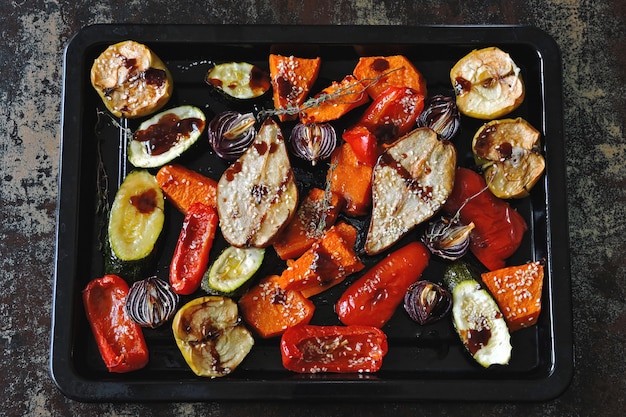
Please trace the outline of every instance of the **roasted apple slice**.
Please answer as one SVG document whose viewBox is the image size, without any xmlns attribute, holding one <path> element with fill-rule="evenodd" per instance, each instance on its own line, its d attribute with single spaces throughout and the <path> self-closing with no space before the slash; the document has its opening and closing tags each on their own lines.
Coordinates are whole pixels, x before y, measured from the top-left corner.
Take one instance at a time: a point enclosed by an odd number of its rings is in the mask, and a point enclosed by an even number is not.
<svg viewBox="0 0 626 417">
<path fill-rule="evenodd" d="M 473 139 L 472 147 L 477 163 L 483 167 L 485 180 L 493 194 L 502 199 L 525 197 L 540 178 L 545 169 L 545 161 L 540 152 L 540 132 L 522 118 L 495 120 L 485 124 L 477 131 Z"/>
<path fill-rule="evenodd" d="M 456 159 L 455 147 L 448 141 L 438 141 L 437 133 L 429 128 L 418 128 L 407 134 L 382 154 L 374 168 L 373 174 L 372 193 L 373 204 L 371 220 L 365 244 L 365 250 L 370 255 L 380 253 L 391 246 L 417 225 L 431 217 L 447 199 L 453 187 Z"/>
<path fill-rule="evenodd" d="M 167 103 L 172 93 L 173 87 L 173 80 L 170 72 L 161 59 L 145 45 L 129 40 L 109 46 L 101 55 L 96 58 L 91 68 L 90 77 L 92 85 L 102 99 L 108 110 L 117 117 L 135 118 L 144 116 L 154 113 Z"/>
<path fill-rule="evenodd" d="M 254 344 L 254 338 L 242 323 L 239 313 L 237 304 L 230 298 L 218 296 L 204 296 L 190 301 L 179 310 L 174 317 L 172 324 L 172 329 L 176 344 L 188 365 L 196 375 L 214 378 L 224 376 L 234 371 L 250 351 Z"/>
<path fill-rule="evenodd" d="M 298 201 L 298 192 L 284 139 L 278 124 L 271 119 L 267 119 L 261 127 L 253 143 L 240 158 L 233 163 L 222 175 L 218 183 L 217 204 L 221 230 L 224 237 L 231 245 L 238 247 L 266 247 L 291 219 L 296 210 Z"/>
<path fill-rule="evenodd" d="M 496 47 L 491 47 L 473 51 L 458 61 L 451 70 L 450 78 L 455 90 L 457 105 L 462 114 L 475 118 L 489 120 L 501 117 L 511 112 L 519 106 L 524 99 L 525 91 L 520 69 L 512 59 L 509 54 Z"/>
</svg>

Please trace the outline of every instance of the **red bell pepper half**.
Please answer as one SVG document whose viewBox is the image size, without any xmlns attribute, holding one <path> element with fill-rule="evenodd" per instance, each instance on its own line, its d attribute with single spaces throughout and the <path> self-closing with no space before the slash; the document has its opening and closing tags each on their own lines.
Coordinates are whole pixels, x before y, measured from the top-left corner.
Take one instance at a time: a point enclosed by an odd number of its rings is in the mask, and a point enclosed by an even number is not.
<svg viewBox="0 0 626 417">
<path fill-rule="evenodd" d="M 284 367 L 292 372 L 305 373 L 332 372 L 337 373 L 374 372 L 378 371 L 387 352 L 388 346 L 386 335 L 378 328 L 366 326 L 333 326 L 299 325 L 288 329 L 282 336 L 280 342 L 282 362 Z"/>
<path fill-rule="evenodd" d="M 200 286 L 203 275 L 207 268 L 209 259 L 209 255 L 216 232 L 218 221 L 218 215 L 213 207 L 200 203 L 193 203 L 187 211 L 171 263 L 169 278 L 173 291 L 181 295 L 188 295 L 196 291 Z"/>
<path fill-rule="evenodd" d="M 428 265 L 430 257 L 430 252 L 421 242 L 412 242 L 389 254 L 357 280 L 349 286 L 336 303 L 335 309 L 342 323 L 349 325 L 361 325 L 381 327 L 389 320 L 404 297 L 410 285 L 419 279 L 422 273 Z"/>
<path fill-rule="evenodd" d="M 486 186 L 485 181 L 481 175 L 467 168 L 457 168 L 453 190 L 442 210 L 453 216 L 460 210 L 460 219 L 462 223 L 467 224 L 473 222 L 475 226 L 470 235 L 470 250 L 482 264 L 490 270 L 496 270 L 506 266 L 506 259 L 515 253 L 520 246 L 522 239 L 527 228 L 524 218 L 505 201 L 494 196 Z"/>
<path fill-rule="evenodd" d="M 357 125 L 345 131 L 342 135 L 343 140 L 349 144 L 354 152 L 358 160 L 368 166 L 373 167 L 376 163 L 378 156 L 378 147 L 376 138 L 365 126 Z"/>
<path fill-rule="evenodd" d="M 128 284 L 120 277 L 116 275 L 106 275 L 89 282 L 82 292 L 83 302 L 87 318 L 98 346 L 102 358 L 109 372 L 122 373 L 141 369 L 148 363 L 149 357 L 147 346 L 141 328 L 125 312 L 124 307 L 129 288 Z"/>
<path fill-rule="evenodd" d="M 424 97 L 412 88 L 406 87 L 389 86 L 371 103 L 357 123 L 357 125 L 363 126 L 377 138 L 379 145 L 390 144 L 403 135 L 412 130 L 415 125 L 417 118 L 424 108 Z"/>
</svg>

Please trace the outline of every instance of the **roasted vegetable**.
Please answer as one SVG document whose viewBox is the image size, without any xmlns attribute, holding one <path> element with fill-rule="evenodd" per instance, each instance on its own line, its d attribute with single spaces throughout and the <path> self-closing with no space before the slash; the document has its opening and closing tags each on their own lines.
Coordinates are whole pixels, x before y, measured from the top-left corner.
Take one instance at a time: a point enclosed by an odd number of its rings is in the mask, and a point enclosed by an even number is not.
<svg viewBox="0 0 626 417">
<path fill-rule="evenodd" d="M 474 227 L 474 223 L 464 224 L 460 223 L 457 219 L 453 219 L 448 216 L 440 216 L 442 217 L 430 221 L 427 226 L 422 237 L 423 242 L 432 253 L 442 258 L 450 260 L 455 260 L 460 258 L 468 252 L 470 243 L 470 234 Z"/>
<path fill-rule="evenodd" d="M 471 223 L 475 225 L 470 235 L 470 250 L 484 266 L 491 270 L 499 269 L 505 266 L 507 258 L 514 254 L 520 246 L 527 227 L 525 219 L 505 201 L 497 198 L 489 191 L 485 182 L 481 175 L 467 168 L 457 168 L 453 190 L 442 209 L 446 213 L 451 216 L 459 216 L 461 222 L 467 224 Z"/>
<path fill-rule="evenodd" d="M 268 92 L 271 86 L 269 74 L 257 66 L 246 62 L 228 62 L 215 65 L 207 72 L 206 79 L 207 83 L 228 97 L 243 100 L 257 98 Z"/>
<path fill-rule="evenodd" d="M 275 237 L 288 223 L 296 211 L 298 200 L 298 191 L 284 140 L 279 125 L 271 119 L 267 119 L 262 125 L 252 146 L 223 173 L 218 183 L 217 207 L 219 214 L 221 231 L 225 239 L 233 246 L 242 247 L 250 246 L 263 247 L 270 245 Z"/>
<path fill-rule="evenodd" d="M 489 47 L 478 50 L 474 50 L 459 60 L 450 71 L 450 79 L 455 91 L 457 105 L 462 114 L 475 118 L 489 120 L 501 117 L 515 110 L 524 101 L 525 91 L 520 69 L 509 54 L 496 47 Z"/>
<path fill-rule="evenodd" d="M 312 318 L 315 310 L 315 305 L 298 291 L 281 289 L 278 280 L 278 276 L 273 275 L 263 279 L 245 292 L 238 302 L 245 322 L 260 336 L 264 338 L 271 338 L 282 334 L 289 328 L 301 324 L 308 324 Z"/>
<path fill-rule="evenodd" d="M 481 166 L 484 171 L 484 177 L 492 193 L 497 197 L 505 199 L 527 197 L 531 189 L 539 179 L 545 170 L 545 161 L 540 152 L 540 133 L 526 121 L 522 118 L 495 120 L 487 123 L 478 130 L 473 138 L 472 147 L 477 164 Z"/>
<path fill-rule="evenodd" d="M 204 130 L 206 122 L 204 113 L 196 107 L 187 105 L 167 110 L 156 115 L 142 123 L 134 134 L 128 146 L 128 159 L 136 167 L 148 168 L 161 166 L 175 159 L 192 146 L 199 138 Z"/>
<path fill-rule="evenodd" d="M 283 367 L 291 371 L 299 373 L 318 373 L 323 372 L 346 373 L 366 373 L 379 371 L 388 348 L 386 335 L 378 328 L 366 326 L 326 326 L 300 325 L 289 329 L 283 334 L 280 344 Z"/>
<path fill-rule="evenodd" d="M 339 195 L 335 193 L 317 188 L 313 188 L 309 192 L 306 197 L 299 205 L 296 214 L 292 220 L 273 242 L 273 246 L 277 254 L 282 260 L 293 259 L 300 256 L 322 237 L 327 230 L 334 225 L 339 213 L 343 206 L 343 201 Z"/>
<path fill-rule="evenodd" d="M 98 346 L 103 361 L 109 372 L 122 373 L 133 371 L 145 367 L 149 359 L 148 349 L 141 328 L 125 313 L 125 302 L 129 289 L 128 285 L 121 277 L 114 275 L 106 275 L 89 282 L 82 292 L 83 302 L 87 318 Z"/>
<path fill-rule="evenodd" d="M 404 299 L 404 308 L 410 317 L 422 326 L 440 320 L 448 314 L 452 305 L 452 297 L 449 291 L 443 287 L 435 283 L 425 280 L 420 280 L 410 285 L 406 293 Z"/>
<path fill-rule="evenodd" d="M 389 146 L 397 139 L 412 130 L 415 126 L 416 121 L 424 106 L 424 97 L 411 88 L 405 87 L 389 86 L 379 94 L 375 100 L 371 103 L 357 122 L 355 127 L 363 126 L 375 136 L 379 145 L 384 146 Z"/>
<path fill-rule="evenodd" d="M 203 275 L 207 268 L 209 259 L 209 254 L 217 231 L 218 219 L 215 209 L 202 203 L 197 202 L 190 206 L 185 216 L 170 266 L 169 280 L 173 290 L 178 294 L 188 295 L 194 292 L 200 287 Z"/>
<path fill-rule="evenodd" d="M 270 54 L 269 59 L 270 74 L 273 93 L 274 108 L 278 111 L 278 117 L 280 121 L 295 120 L 302 109 L 300 107 L 305 100 L 318 76 L 321 64 L 321 58 L 306 58 L 291 56 L 285 56 L 274 54 Z"/>
<path fill-rule="evenodd" d="M 335 308 L 341 322 L 347 325 L 363 325 L 381 327 L 390 319 L 403 299 L 410 285 L 419 279 L 429 262 L 430 254 L 423 244 L 416 242 L 411 242 L 389 254 L 348 287 L 336 303 Z"/>
<path fill-rule="evenodd" d="M 237 368 L 251 350 L 254 344 L 254 340 L 250 332 L 245 328 L 240 319 L 237 304 L 229 298 L 218 296 L 206 296 L 191 300 L 178 311 L 173 319 L 172 328 L 176 343 L 187 364 L 196 375 L 207 377 L 221 377 L 231 373 Z"/>
<path fill-rule="evenodd" d="M 336 147 L 337 141 L 335 129 L 332 125 L 326 123 L 304 124 L 299 123 L 293 127 L 290 135 L 289 142 L 294 155 L 309 162 L 314 166 L 321 160 L 329 158 Z"/>
<path fill-rule="evenodd" d="M 125 310 L 127 314 L 131 319 L 142 327 L 157 328 L 173 317 L 178 306 L 179 297 L 172 289 L 167 282 L 158 278 L 153 276 L 133 283 L 128 293 L 125 304 Z"/>
<path fill-rule="evenodd" d="M 217 183 L 216 181 L 197 172 L 180 165 L 166 165 L 160 168 L 156 175 L 156 179 L 159 186 L 169 201 L 180 211 L 185 214 L 193 203 L 199 202 L 212 207 L 216 206 Z"/>
<path fill-rule="evenodd" d="M 256 135 L 256 129 L 255 127 L 256 119 L 252 113 L 246 113 L 242 114 L 236 111 L 225 111 L 215 116 L 210 122 L 207 130 L 209 142 L 216 154 L 223 159 L 230 161 L 238 159 L 252 143 Z"/>
<path fill-rule="evenodd" d="M 349 145 L 359 162 L 369 167 L 373 167 L 375 165 L 379 155 L 379 149 L 377 137 L 364 126 L 358 125 L 344 131 L 341 138 Z"/>
<path fill-rule="evenodd" d="M 454 146 L 448 141 L 440 141 L 434 131 L 428 128 L 418 128 L 399 140 L 382 155 L 374 168 L 372 184 L 372 215 L 365 245 L 366 252 L 371 255 L 379 253 L 390 247 L 416 226 L 432 217 L 447 199 L 453 187 L 456 161 L 456 152 Z"/>
<path fill-rule="evenodd" d="M 325 88 L 312 99 L 313 106 L 304 108 L 300 115 L 301 124 L 323 123 L 338 119 L 352 110 L 368 102 L 369 98 L 362 83 L 352 75 L 348 75 L 339 82 L 334 82 L 329 86 Z"/>
<path fill-rule="evenodd" d="M 111 271 L 118 271 L 125 278 L 130 280 L 138 278 L 138 274 L 144 272 L 149 260 L 150 255 L 155 251 L 157 242 L 162 230 L 164 222 L 164 198 L 155 178 L 147 170 L 133 170 L 123 181 L 115 196 L 111 209 L 108 224 L 108 242 L 111 252 L 106 258 L 107 265 L 104 270 Z"/>
<path fill-rule="evenodd" d="M 104 104 L 111 113 L 118 117 L 135 118 L 146 116 L 157 111 L 168 102 L 173 90 L 173 80 L 170 72 L 161 59 L 157 56 L 147 46 L 131 40 L 127 40 L 110 46 L 94 60 L 90 75 L 91 84 L 100 96 Z"/>
<path fill-rule="evenodd" d="M 367 214 L 371 206 L 371 193 L 372 175 L 373 167 L 361 162 L 349 143 L 344 143 L 335 150 L 331 156 L 330 168 L 327 174 L 327 179 L 331 191 L 339 195 L 345 202 L 342 211 L 350 216 L 359 216 Z"/>
<path fill-rule="evenodd" d="M 504 317 L 493 298 L 479 283 L 480 276 L 468 263 L 461 261 L 456 261 L 444 270 L 444 282 L 452 294 L 452 317 L 454 326 L 466 349 L 481 366 L 486 367 L 496 364 L 508 364 L 511 354 L 510 334 Z"/>
<path fill-rule="evenodd" d="M 320 241 L 315 243 L 304 254 L 294 261 L 288 261 L 287 267 L 280 276 L 278 281 L 282 289 L 301 291 L 307 298 L 317 294 L 340 283 L 349 275 L 363 269 L 364 265 L 355 252 L 354 247 L 357 236 L 357 230 L 351 225 L 341 221 L 326 231 Z"/>
<path fill-rule="evenodd" d="M 542 301 L 542 292 L 544 276 L 544 266 L 539 260 L 522 265 L 506 267 L 495 271 L 486 272 L 481 274 L 482 281 L 491 293 L 498 304 L 502 312 L 511 332 L 536 324 L 541 311 Z"/>
<path fill-rule="evenodd" d="M 223 250 L 207 271 L 202 281 L 202 288 L 206 291 L 211 294 L 230 296 L 241 295 L 246 286 L 261 266 L 265 253 L 265 248 L 240 248 L 229 246 Z"/>
<path fill-rule="evenodd" d="M 456 104 L 454 97 L 443 95 L 436 95 L 426 99 L 423 110 L 417 119 L 416 124 L 419 127 L 428 127 L 435 131 L 441 139 L 448 140 L 452 140 L 456 135 L 460 128 L 460 113 Z"/>
<path fill-rule="evenodd" d="M 425 78 L 405 56 L 401 55 L 395 55 L 391 56 L 377 56 L 361 57 L 352 73 L 367 87 L 367 91 L 372 99 L 376 99 L 388 86 L 407 87 L 413 89 L 423 97 L 427 97 L 427 86 Z"/>
</svg>

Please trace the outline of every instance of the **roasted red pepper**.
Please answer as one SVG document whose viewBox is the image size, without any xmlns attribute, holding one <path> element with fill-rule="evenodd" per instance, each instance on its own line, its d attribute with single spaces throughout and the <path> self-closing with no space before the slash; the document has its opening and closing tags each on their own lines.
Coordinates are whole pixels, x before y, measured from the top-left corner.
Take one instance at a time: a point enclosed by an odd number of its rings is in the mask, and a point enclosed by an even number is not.
<svg viewBox="0 0 626 417">
<path fill-rule="evenodd" d="M 122 373 L 141 369 L 148 363 L 149 355 L 147 346 L 141 328 L 126 313 L 124 307 L 129 288 L 128 284 L 120 277 L 116 275 L 107 275 L 90 281 L 82 293 L 84 306 L 87 318 L 97 343 L 98 348 L 107 369 L 111 372 Z"/>
<path fill-rule="evenodd" d="M 343 140 L 350 145 L 356 156 L 359 161 L 371 167 L 375 166 L 378 156 L 377 138 L 364 126 L 360 125 L 357 125 L 345 131 L 342 135 Z"/>
<path fill-rule="evenodd" d="M 336 303 L 335 309 L 341 321 L 347 325 L 361 325 L 381 327 L 389 320 L 404 297 L 410 285 L 417 281 L 428 264 L 430 257 L 430 252 L 421 242 L 412 242 L 392 252 L 347 288 Z"/>
<path fill-rule="evenodd" d="M 201 203 L 193 203 L 186 213 L 170 267 L 170 283 L 174 292 L 183 295 L 187 295 L 196 291 L 200 286 L 203 275 L 207 268 L 210 250 L 212 246 L 218 223 L 218 215 L 213 207 Z"/>
<path fill-rule="evenodd" d="M 424 108 L 424 97 L 420 94 L 411 88 L 405 87 L 389 86 L 371 103 L 356 125 L 364 127 L 376 137 L 379 145 L 390 144 L 403 135 L 412 130 L 415 125 L 417 118 Z"/>
<path fill-rule="evenodd" d="M 366 326 L 330 326 L 300 325 L 288 329 L 282 336 L 280 345 L 283 366 L 290 371 L 301 373 L 333 372 L 337 373 L 364 372 L 375 372 L 379 370 L 388 347 L 386 335 L 378 328 Z"/>
<path fill-rule="evenodd" d="M 470 250 L 482 264 L 490 270 L 500 269 L 506 266 L 506 259 L 513 255 L 520 245 L 527 227 L 524 218 L 505 201 L 494 196 L 488 189 L 482 176 L 468 168 L 458 168 L 456 172 L 454 186 L 451 194 L 442 210 L 453 216 L 460 210 L 460 219 L 462 223 L 467 224 L 473 222 L 475 226 L 470 235 Z"/>
</svg>

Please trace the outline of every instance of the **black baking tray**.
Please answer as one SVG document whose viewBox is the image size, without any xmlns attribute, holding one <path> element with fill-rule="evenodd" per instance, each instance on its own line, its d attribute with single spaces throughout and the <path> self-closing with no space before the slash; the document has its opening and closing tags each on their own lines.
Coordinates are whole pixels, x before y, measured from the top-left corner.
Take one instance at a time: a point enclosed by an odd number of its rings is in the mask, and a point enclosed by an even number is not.
<svg viewBox="0 0 626 417">
<path fill-rule="evenodd" d="M 567 388 L 573 373 L 572 319 L 565 178 L 560 51 L 551 37 L 536 28 L 519 26 L 307 26 L 161 25 L 96 25 L 84 28 L 71 39 L 65 51 L 61 149 L 50 369 L 55 383 L 66 396 L 83 401 L 198 401 L 258 399 L 444 400 L 535 401 L 555 398 Z M 124 175 L 132 168 L 125 160 L 123 128 L 137 128 L 138 120 L 114 120 L 107 113 L 89 81 L 90 64 L 109 45 L 129 38 L 146 44 L 165 61 L 174 76 L 174 93 L 167 107 L 190 103 L 204 110 L 208 117 L 233 106 L 211 93 L 203 78 L 210 64 L 225 61 L 249 61 L 266 69 L 269 52 L 319 55 L 323 61 L 316 90 L 352 72 L 359 56 L 405 54 L 426 77 L 430 94 L 452 92 L 448 72 L 457 60 L 475 48 L 497 46 L 508 52 L 521 68 L 527 91 L 524 103 L 510 117 L 522 116 L 542 132 L 542 147 L 547 161 L 546 174 L 527 198 L 511 201 L 530 226 L 520 250 L 510 260 L 510 264 L 545 259 L 546 267 L 542 314 L 537 325 L 512 334 L 513 351 L 510 365 L 483 369 L 465 352 L 448 319 L 425 327 L 411 322 L 401 307 L 383 329 L 389 337 L 389 352 L 380 371 L 373 374 L 330 374 L 298 375 L 285 370 L 281 365 L 277 339 L 258 339 L 251 353 L 231 375 L 216 379 L 198 378 L 188 369 L 173 340 L 170 325 L 144 331 L 151 353 L 147 368 L 128 374 L 109 374 L 100 357 L 82 308 L 81 291 L 89 280 L 103 275 L 102 257 L 99 250 L 103 218 L 97 208 L 103 186 L 101 173 L 107 173 L 109 202 Z M 212 153 L 205 135 L 195 149 L 177 161 L 217 180 L 227 165 Z M 173 207 L 167 206 L 164 245 L 154 274 L 165 279 L 182 216 Z M 346 283 L 316 297 L 315 324 L 338 324 L 332 304 L 353 278 L 347 278 Z M 461 134 L 455 139 L 460 165 L 472 165 L 470 143 L 473 135 L 483 122 L 463 117 Z M 301 189 L 323 185 L 323 164 L 315 170 L 300 160 L 292 160 Z M 434 257 L 423 277 L 439 282 L 445 262 Z M 270 248 L 261 274 L 269 274 L 283 267 Z M 347 116 L 336 125 L 338 131 L 355 120 Z M 212 256 L 225 245 L 218 235 Z M 351 220 L 363 231 L 366 220 Z M 292 125 L 285 123 L 283 127 L 286 137 Z M 418 239 L 417 230 L 406 239 Z M 366 265 L 378 259 L 365 257 Z"/>
</svg>

